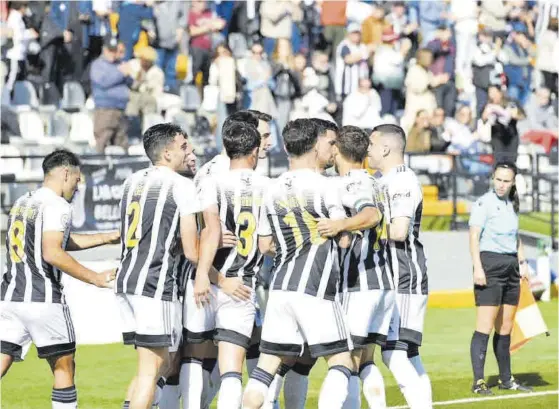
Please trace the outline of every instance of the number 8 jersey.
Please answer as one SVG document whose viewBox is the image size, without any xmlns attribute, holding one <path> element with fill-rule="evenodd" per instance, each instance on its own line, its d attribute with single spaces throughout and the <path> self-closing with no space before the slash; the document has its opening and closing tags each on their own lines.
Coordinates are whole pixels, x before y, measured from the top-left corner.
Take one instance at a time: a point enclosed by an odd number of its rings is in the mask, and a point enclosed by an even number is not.
<svg viewBox="0 0 559 409">
<path fill-rule="evenodd" d="M 199 212 L 199 204 L 194 183 L 168 168 L 161 166 L 154 166 L 135 173 L 125 181 L 120 207 L 121 217 L 121 261 L 117 273 L 115 288 L 116 293 L 139 295 L 166 301 L 177 300 L 176 268 L 182 248 L 179 238 L 180 217 Z"/>
<path fill-rule="evenodd" d="M 270 183 L 270 179 L 260 175 L 252 169 L 233 169 L 219 174 L 219 176 L 208 176 L 199 185 L 199 196 L 203 210 L 213 205 L 217 205 L 221 222 L 222 228 L 234 233 L 238 239 L 236 247 L 219 249 L 214 260 L 213 266 L 227 277 L 238 277 L 242 279 L 245 285 L 254 288 L 257 273 L 261 265 L 262 259 L 258 250 L 257 227 L 262 206 L 264 193 Z"/>
<path fill-rule="evenodd" d="M 18 199 L 14 204 L 9 214 L 7 230 L 6 249 L 6 268 L 2 278 L 0 301 L 24 302 L 65 303 L 61 283 L 61 271 L 44 261 L 42 257 L 42 240 L 43 232 L 53 231 L 64 232 L 63 243 L 64 249 L 69 238 L 71 225 L 71 205 L 64 199 L 56 194 L 49 188 L 43 187 L 34 192 L 28 193 Z"/>
<path fill-rule="evenodd" d="M 259 236 L 273 236 L 276 248 L 271 286 L 271 290 L 295 291 L 334 301 L 340 276 L 337 245 L 331 240 L 321 236 L 317 230 L 318 219 L 323 218 L 341 219 L 346 216 L 336 188 L 332 188 L 330 179 L 310 169 L 284 172 L 269 188 L 265 197 L 265 208 L 259 224 Z"/>
</svg>

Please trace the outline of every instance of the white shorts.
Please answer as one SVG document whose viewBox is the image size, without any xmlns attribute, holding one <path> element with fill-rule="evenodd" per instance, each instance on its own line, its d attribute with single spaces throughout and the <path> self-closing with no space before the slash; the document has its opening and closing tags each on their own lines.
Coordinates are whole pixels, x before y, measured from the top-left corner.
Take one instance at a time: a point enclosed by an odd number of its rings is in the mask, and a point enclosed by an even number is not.
<svg viewBox="0 0 559 409">
<path fill-rule="evenodd" d="M 419 294 L 404 294 L 396 293 L 396 304 L 393 310 L 392 318 L 390 324 L 387 340 L 388 342 L 399 341 L 421 345 L 422 341 L 422 336 L 428 296 Z"/>
<path fill-rule="evenodd" d="M 395 291 L 389 290 L 371 290 L 367 291 L 359 291 L 344 293 L 342 305 L 347 317 L 349 329 L 353 343 L 356 348 L 364 347 L 371 344 L 377 344 L 381 346 L 385 345 L 389 329 L 389 325 L 392 317 L 395 299 Z"/>
<path fill-rule="evenodd" d="M 11 356 L 17 361 L 22 361 L 32 341 L 36 345 L 39 358 L 45 358 L 73 353 L 76 349 L 75 334 L 69 309 L 66 304 L 31 302 L 17 302 L 1 301 L 0 306 L 0 333 L 1 353 Z"/>
<path fill-rule="evenodd" d="M 181 339 L 181 315 L 182 309 L 179 301 L 166 301 L 143 296 L 117 293 L 116 296 L 119 307 L 123 328 L 123 336 L 124 344 L 131 345 L 138 347 L 153 348 L 168 347 L 170 352 L 177 352 Z"/>
<path fill-rule="evenodd" d="M 256 304 L 254 291 L 250 300 L 246 301 L 236 301 L 212 284 L 212 292 L 214 296 L 210 298 L 210 303 L 200 308 L 196 305 L 193 295 L 193 280 L 188 280 L 186 288 L 186 295 L 184 300 L 183 321 L 183 335 L 186 343 L 199 343 L 209 340 L 228 342 L 245 348 L 249 348 L 252 332 L 255 324 Z"/>
<path fill-rule="evenodd" d="M 307 294 L 277 290 L 272 290 L 269 295 L 263 327 L 260 348 L 260 352 L 281 356 L 302 356 L 304 345 L 308 344 L 310 354 L 313 358 L 348 351 L 353 348 L 345 316 L 340 303 L 315 297 Z"/>
</svg>

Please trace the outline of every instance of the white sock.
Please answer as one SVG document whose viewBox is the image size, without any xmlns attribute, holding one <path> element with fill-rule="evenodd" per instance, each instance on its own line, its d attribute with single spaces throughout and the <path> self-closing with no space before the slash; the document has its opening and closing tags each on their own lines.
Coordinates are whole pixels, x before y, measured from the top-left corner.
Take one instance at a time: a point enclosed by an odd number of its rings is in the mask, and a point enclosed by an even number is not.
<svg viewBox="0 0 559 409">
<path fill-rule="evenodd" d="M 242 374 L 238 372 L 226 372 L 221 378 L 221 385 L 219 391 L 217 406 L 217 409 L 239 409 L 242 402 Z"/>
<path fill-rule="evenodd" d="M 260 358 L 252 358 L 250 359 L 246 359 L 246 366 L 248 377 L 256 367 L 258 363 L 258 359 Z"/>
<path fill-rule="evenodd" d="M 423 393 L 423 397 L 425 400 L 425 405 L 430 408 L 432 405 L 432 389 L 430 380 L 428 375 L 425 370 L 420 356 L 417 355 L 409 359 L 414 367 L 419 377 L 419 384 L 420 388 Z"/>
<path fill-rule="evenodd" d="M 284 397 L 285 407 L 291 409 L 304 409 L 308 390 L 308 375 L 302 375 L 291 369 L 285 376 L 284 381 Z"/>
<path fill-rule="evenodd" d="M 349 379 L 351 376 L 351 372 L 347 367 L 337 365 L 330 368 L 323 382 L 320 393 L 318 403 L 318 409 L 341 409 L 343 406 L 348 394 L 348 389 Z"/>
<path fill-rule="evenodd" d="M 268 393 L 269 388 L 274 378 L 273 375 L 257 367 L 252 373 L 250 378 L 246 386 L 243 397 L 243 409 L 249 409 L 247 408 L 257 407 L 261 408 Z"/>
<path fill-rule="evenodd" d="M 373 362 L 361 367 L 360 376 L 363 386 L 363 393 L 370 408 L 386 409 L 386 405 L 385 390 L 383 378 L 377 366 Z"/>
<path fill-rule="evenodd" d="M 290 369 L 289 365 L 281 364 L 268 390 L 268 393 L 266 397 L 265 402 L 262 409 L 272 409 L 279 408 L 279 398 L 280 394 L 283 384 L 284 378 Z"/>
<path fill-rule="evenodd" d="M 53 388 L 51 398 L 52 405 L 52 409 L 77 409 L 77 392 L 74 384 L 73 386 L 70 387 L 57 389 L 58 388 Z"/>
<path fill-rule="evenodd" d="M 348 389 L 348 395 L 343 406 L 343 409 L 361 409 L 361 397 L 360 384 L 360 380 L 358 374 L 352 374 L 349 380 Z"/>
<path fill-rule="evenodd" d="M 180 388 L 183 399 L 183 409 L 201 409 L 201 398 L 203 386 L 203 376 L 202 361 L 195 359 L 189 359 L 182 364 L 180 372 Z"/>
<path fill-rule="evenodd" d="M 161 394 L 161 398 L 159 402 L 159 409 L 180 409 L 180 398 L 181 394 L 179 385 L 172 385 L 166 384 L 163 389 Z"/>
<path fill-rule="evenodd" d="M 166 383 L 166 378 L 162 376 L 158 379 L 155 390 L 154 397 L 152 404 L 152 407 L 157 408 L 161 399 L 162 391 Z"/>
<path fill-rule="evenodd" d="M 410 409 L 424 409 L 419 383 L 419 377 L 413 366 L 407 356 L 407 352 L 400 350 L 386 350 L 382 352 L 383 361 L 393 374 Z"/>
<path fill-rule="evenodd" d="M 204 370 L 204 387 L 202 404 L 202 408 L 206 408 L 209 407 L 217 394 L 220 388 L 221 383 L 221 379 L 218 366 L 216 363 L 213 367 L 211 374 L 206 370 Z"/>
</svg>

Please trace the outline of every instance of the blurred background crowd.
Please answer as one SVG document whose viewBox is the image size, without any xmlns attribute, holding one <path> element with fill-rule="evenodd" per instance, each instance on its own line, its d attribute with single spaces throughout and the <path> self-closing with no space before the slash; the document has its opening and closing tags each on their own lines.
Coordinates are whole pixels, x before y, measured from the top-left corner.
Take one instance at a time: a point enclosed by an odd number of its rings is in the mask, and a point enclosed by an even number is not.
<svg viewBox="0 0 559 409">
<path fill-rule="evenodd" d="M 516 160 L 518 152 L 549 151 L 557 148 L 557 106 L 559 55 L 558 26 L 559 0 L 329 1 L 296 0 L 232 1 L 57 1 L 0 1 L 2 54 L 2 143 L 21 139 L 38 143 L 53 140 L 84 144 L 86 150 L 135 152 L 143 129 L 159 121 L 172 121 L 185 126 L 202 152 L 221 150 L 220 125 L 228 114 L 246 107 L 271 114 L 274 119 L 274 145 L 271 155 L 282 158 L 281 130 L 289 120 L 302 117 L 317 117 L 369 129 L 382 122 L 399 123 L 408 133 L 408 152 L 428 154 L 415 162 L 415 166 L 435 172 L 449 171 L 453 162 L 440 155 L 492 154 Z M 488 171 L 481 161 L 461 160 L 464 170 L 473 174 Z"/>
</svg>

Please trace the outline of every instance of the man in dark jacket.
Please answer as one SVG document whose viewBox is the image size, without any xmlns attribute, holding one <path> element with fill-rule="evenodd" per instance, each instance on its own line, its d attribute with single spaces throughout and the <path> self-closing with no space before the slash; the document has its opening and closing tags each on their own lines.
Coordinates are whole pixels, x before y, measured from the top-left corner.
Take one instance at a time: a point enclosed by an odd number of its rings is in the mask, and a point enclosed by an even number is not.
<svg viewBox="0 0 559 409">
<path fill-rule="evenodd" d="M 50 4 L 50 11 L 45 17 L 41 29 L 41 42 L 42 50 L 40 55 L 43 63 L 43 68 L 41 74 L 43 84 L 54 83 L 61 93 L 64 80 L 70 78 L 80 80 L 83 67 L 82 28 L 80 17 L 79 2 L 74 1 L 52 0 Z"/>
<path fill-rule="evenodd" d="M 445 26 L 441 26 L 437 30 L 435 39 L 429 42 L 427 46 L 433 53 L 433 61 L 430 70 L 434 75 L 446 75 L 447 80 L 433 89 L 437 102 L 438 107 L 443 108 L 447 117 L 454 117 L 457 93 L 454 79 L 455 71 L 456 50 L 452 40 L 452 33 L 449 28 Z"/>
<path fill-rule="evenodd" d="M 94 133 L 97 144 L 96 148 L 99 153 L 103 153 L 106 145 L 117 145 L 127 149 L 128 143 L 128 123 L 124 112 L 129 100 L 129 88 L 134 80 L 129 76 L 130 68 L 128 63 L 120 63 L 117 58 L 118 42 L 115 38 L 110 37 L 105 40 L 102 55 L 92 63 L 90 74 L 92 93 L 95 104 L 94 121 Z"/>
</svg>

